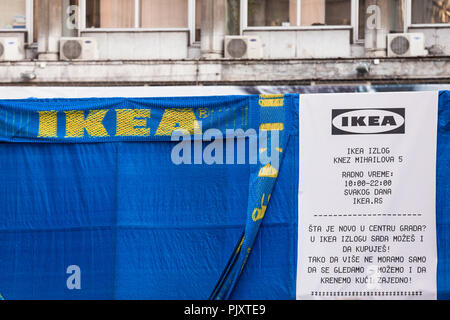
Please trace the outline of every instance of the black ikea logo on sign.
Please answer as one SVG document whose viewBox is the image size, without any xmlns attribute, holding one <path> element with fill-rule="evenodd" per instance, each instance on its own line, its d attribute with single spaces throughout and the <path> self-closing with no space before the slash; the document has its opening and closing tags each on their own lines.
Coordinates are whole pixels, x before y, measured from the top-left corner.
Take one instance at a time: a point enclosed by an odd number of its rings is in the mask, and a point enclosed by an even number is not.
<svg viewBox="0 0 450 320">
<path fill-rule="evenodd" d="M 369 134 L 405 134 L 405 108 L 392 108 L 388 109 L 332 109 L 332 135 L 346 135 Z"/>
</svg>

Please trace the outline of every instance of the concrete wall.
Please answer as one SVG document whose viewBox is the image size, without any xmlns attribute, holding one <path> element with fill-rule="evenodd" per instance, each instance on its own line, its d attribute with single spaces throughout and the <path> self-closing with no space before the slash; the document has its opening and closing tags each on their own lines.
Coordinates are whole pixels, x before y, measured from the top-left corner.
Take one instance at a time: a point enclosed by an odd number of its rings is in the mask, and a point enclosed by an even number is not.
<svg viewBox="0 0 450 320">
<path fill-rule="evenodd" d="M 82 32 L 81 36 L 94 38 L 98 41 L 99 55 L 99 60 L 140 60 L 163 59 L 186 59 L 188 56 L 188 43 L 189 31 L 181 30 L 179 31 L 148 31 L 126 32 L 106 32 L 94 31 Z"/>
<path fill-rule="evenodd" d="M 173 61 L 165 60 L 131 61 L 113 61 L 59 62 L 55 61 L 43 62 L 0 62 L 0 84 L 7 85 L 89 85 L 93 84 L 98 85 L 176 85 L 245 84 L 300 84 L 323 83 L 362 83 L 366 84 L 370 82 L 392 83 L 409 82 L 413 81 L 417 83 L 434 82 L 448 82 L 450 78 L 450 56 L 426 58 L 380 58 L 377 64 L 371 64 L 373 59 L 331 59 L 309 60 L 294 59 L 276 60 L 183 60 Z M 369 74 L 364 75 L 357 74 L 356 66 L 362 61 L 371 65 Z M 24 81 L 20 74 L 34 72 L 36 76 L 34 80 Z"/>
<path fill-rule="evenodd" d="M 311 30 L 306 29 L 292 30 L 248 30 L 244 31 L 244 35 L 258 35 L 262 41 L 264 58 L 269 59 L 302 58 L 334 58 L 351 57 L 350 37 L 351 33 L 351 28 L 339 28 L 341 29 Z"/>
<path fill-rule="evenodd" d="M 413 27 L 409 28 L 408 32 L 417 32 L 424 33 L 425 37 L 425 47 L 432 50 L 434 49 L 429 47 L 435 46 L 434 50 L 442 50 L 441 55 L 450 55 L 450 24 L 448 27 L 426 28 L 421 28 Z"/>
</svg>

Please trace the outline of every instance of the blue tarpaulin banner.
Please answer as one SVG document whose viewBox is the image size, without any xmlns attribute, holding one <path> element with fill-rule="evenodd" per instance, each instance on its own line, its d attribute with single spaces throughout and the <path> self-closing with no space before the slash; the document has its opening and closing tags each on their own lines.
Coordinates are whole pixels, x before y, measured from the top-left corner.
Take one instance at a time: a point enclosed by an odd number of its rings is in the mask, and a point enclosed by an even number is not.
<svg viewBox="0 0 450 320">
<path fill-rule="evenodd" d="M 233 293 L 233 298 L 286 298 L 295 296 L 296 191 L 298 167 L 298 115 L 298 95 L 239 96 L 193 98 L 113 99 L 50 99 L 4 100 L 0 102 L 0 204 L 0 292 L 5 299 L 226 299 Z M 280 162 L 262 165 L 249 159 L 238 164 L 238 152 L 231 157 L 235 164 L 206 163 L 197 157 L 196 144 L 210 128 L 216 129 L 216 136 L 233 128 L 248 133 L 246 140 L 252 140 L 252 132 L 267 132 L 267 147 L 259 149 L 257 154 L 280 153 Z M 191 163 L 174 163 L 171 155 L 176 142 L 171 141 L 171 133 L 182 128 L 191 135 L 194 142 Z M 72 271 L 81 273 L 81 284 L 74 289 L 69 282 Z M 277 214 L 265 219 L 265 225 L 258 230 L 270 199 L 271 207 Z M 280 145 L 272 151 L 270 140 L 273 132 L 278 132 Z M 208 148 L 200 144 L 200 154 Z M 283 188 L 273 188 L 278 180 Z M 258 231 L 266 241 L 257 238 Z"/>
<path fill-rule="evenodd" d="M 437 240 L 438 258 L 437 283 L 438 299 L 450 300 L 450 208 L 450 91 L 441 91 L 439 97 L 438 125 L 437 142 L 437 165 L 436 182 L 437 186 L 436 191 L 437 196 L 436 211 L 436 224 Z"/>
<path fill-rule="evenodd" d="M 299 161 L 299 96 L 295 94 L 170 98 L 104 98 L 0 100 L 0 299 L 287 299 L 296 299 Z M 449 181 L 450 159 L 450 92 L 441 92 L 439 105 L 437 176 L 438 299 L 450 299 Z M 189 154 L 184 148 L 181 163 L 174 162 L 173 155 L 179 142 L 171 138 L 176 131 L 188 132 L 192 142 Z M 245 162 L 239 158 L 240 137 L 232 140 L 234 154 L 225 149 L 227 129 L 243 133 Z M 257 162 L 251 155 L 252 137 L 266 133 L 266 145 L 257 147 Z M 204 157 L 206 152 L 216 156 L 219 149 L 211 150 L 211 140 L 224 146 L 224 160 L 218 157 L 210 164 Z M 280 160 L 261 164 L 260 157 L 272 158 L 275 154 Z M 214 128 L 214 139 L 202 134 Z M 273 146 L 275 136 L 280 143 Z"/>
</svg>

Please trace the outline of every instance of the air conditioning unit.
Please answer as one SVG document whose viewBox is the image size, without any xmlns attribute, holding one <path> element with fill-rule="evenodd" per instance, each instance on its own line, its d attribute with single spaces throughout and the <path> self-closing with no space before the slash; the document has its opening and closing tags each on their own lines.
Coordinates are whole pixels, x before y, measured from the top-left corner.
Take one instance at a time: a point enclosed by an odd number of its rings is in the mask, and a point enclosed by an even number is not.
<svg viewBox="0 0 450 320">
<path fill-rule="evenodd" d="M 0 61 L 19 61 L 24 59 L 25 58 L 24 53 L 24 48 L 23 44 L 20 40 L 19 38 L 13 37 L 0 37 Z"/>
<path fill-rule="evenodd" d="M 260 40 L 258 36 L 225 36 L 225 58 L 232 59 L 259 59 L 263 58 L 262 45 Z"/>
<path fill-rule="evenodd" d="M 424 56 L 428 54 L 427 50 L 425 50 L 425 42 L 423 33 L 406 33 L 402 34 L 388 34 L 388 57 L 403 57 L 420 56 Z"/>
<path fill-rule="evenodd" d="M 98 50 L 97 43 L 96 39 L 84 37 L 67 37 L 60 39 L 60 59 L 73 61 L 74 60 L 98 60 Z"/>
</svg>

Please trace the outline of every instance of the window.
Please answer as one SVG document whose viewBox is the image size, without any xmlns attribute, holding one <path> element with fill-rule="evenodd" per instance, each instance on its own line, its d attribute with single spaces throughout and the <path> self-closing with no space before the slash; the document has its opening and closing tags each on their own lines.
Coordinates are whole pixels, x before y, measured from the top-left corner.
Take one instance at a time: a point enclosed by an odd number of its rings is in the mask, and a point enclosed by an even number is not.
<svg viewBox="0 0 450 320">
<path fill-rule="evenodd" d="M 296 6 L 296 0 L 248 0 L 248 26 L 285 26 L 296 25 L 296 19 L 295 15 L 296 11 L 295 4 Z M 294 7 L 290 9 L 291 5 L 291 2 L 294 2 Z"/>
<path fill-rule="evenodd" d="M 412 0 L 411 7 L 412 5 L 411 12 L 412 16 L 411 22 L 414 24 L 435 24 L 450 23 L 450 0 Z"/>
<path fill-rule="evenodd" d="M 359 18 L 358 39 L 365 39 L 366 33 L 373 29 L 382 29 L 387 33 L 401 33 L 404 29 L 405 7 L 405 0 L 380 0 L 376 1 L 372 0 L 359 0 Z"/>
<path fill-rule="evenodd" d="M 188 28 L 188 0 L 86 0 L 86 27 L 89 28 Z"/>
<path fill-rule="evenodd" d="M 227 34 L 230 35 L 239 35 L 240 33 L 240 1 L 238 0 L 227 0 Z"/>
<path fill-rule="evenodd" d="M 141 10 L 140 16 L 141 20 L 141 27 L 146 28 L 182 28 L 188 26 L 188 0 L 140 0 Z"/>
<path fill-rule="evenodd" d="M 134 17 L 135 19 L 135 0 L 88 0 L 86 3 L 86 24 L 87 28 L 133 28 L 135 25 Z"/>
<path fill-rule="evenodd" d="M 26 21 L 26 6 L 27 8 L 26 0 L 0 0 L 0 29 L 22 29 L 22 30 L 27 28 Z"/>
<path fill-rule="evenodd" d="M 336 25 L 351 25 L 351 0 L 248 0 L 248 26 L 280 26 L 284 27 L 295 26 L 313 26 Z"/>
<path fill-rule="evenodd" d="M 321 3 L 320 11 L 318 12 L 312 11 L 317 15 L 313 18 L 321 20 L 319 23 L 320 24 L 323 20 L 325 25 L 351 25 L 351 0 L 327 0 L 318 2 Z M 313 10 L 316 5 L 317 1 L 309 0 L 309 5 Z M 306 19 L 306 17 L 311 16 L 311 12 L 307 12 L 306 15 L 302 15 L 302 19 Z M 312 26 L 316 21 L 310 21 Z M 306 23 L 302 25 L 307 25 Z M 325 14 L 322 12 L 325 11 Z"/>
</svg>

